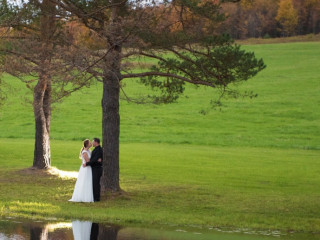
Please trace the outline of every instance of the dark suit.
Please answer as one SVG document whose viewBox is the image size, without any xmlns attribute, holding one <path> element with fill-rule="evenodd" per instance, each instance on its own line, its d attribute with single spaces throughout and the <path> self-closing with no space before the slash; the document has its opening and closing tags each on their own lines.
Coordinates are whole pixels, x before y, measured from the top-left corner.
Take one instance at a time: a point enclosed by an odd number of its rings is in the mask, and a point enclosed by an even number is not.
<svg viewBox="0 0 320 240">
<path fill-rule="evenodd" d="M 98 159 L 101 158 L 101 160 L 103 160 L 103 152 L 101 147 L 100 145 L 96 147 L 95 148 L 92 152 L 91 156 L 90 161 L 86 163 L 86 166 L 91 166 L 92 168 L 93 189 L 94 201 L 100 201 L 100 179 L 102 175 L 102 161 L 98 163 Z"/>
</svg>

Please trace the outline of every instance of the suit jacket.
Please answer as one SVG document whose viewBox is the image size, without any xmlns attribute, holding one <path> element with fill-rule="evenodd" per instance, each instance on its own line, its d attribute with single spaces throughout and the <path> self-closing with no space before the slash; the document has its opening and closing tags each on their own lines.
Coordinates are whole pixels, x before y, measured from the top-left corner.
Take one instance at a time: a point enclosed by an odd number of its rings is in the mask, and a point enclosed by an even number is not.
<svg viewBox="0 0 320 240">
<path fill-rule="evenodd" d="M 102 147 L 100 145 L 96 147 L 95 148 L 92 152 L 91 156 L 90 161 L 86 163 L 86 166 L 91 166 L 93 168 L 97 168 L 102 167 L 103 155 Z M 100 157 L 102 161 L 100 162 L 98 162 L 98 160 Z"/>
</svg>

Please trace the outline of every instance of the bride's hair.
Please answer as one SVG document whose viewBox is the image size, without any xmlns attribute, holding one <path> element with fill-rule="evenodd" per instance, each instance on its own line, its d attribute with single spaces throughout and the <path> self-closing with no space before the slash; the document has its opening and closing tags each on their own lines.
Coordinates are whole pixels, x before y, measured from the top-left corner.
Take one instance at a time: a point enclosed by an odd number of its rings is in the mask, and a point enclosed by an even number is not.
<svg viewBox="0 0 320 240">
<path fill-rule="evenodd" d="M 81 160 L 81 154 L 85 147 L 86 148 L 89 144 L 90 140 L 88 139 L 87 139 L 83 141 L 83 146 L 80 151 L 79 157 Z"/>
</svg>

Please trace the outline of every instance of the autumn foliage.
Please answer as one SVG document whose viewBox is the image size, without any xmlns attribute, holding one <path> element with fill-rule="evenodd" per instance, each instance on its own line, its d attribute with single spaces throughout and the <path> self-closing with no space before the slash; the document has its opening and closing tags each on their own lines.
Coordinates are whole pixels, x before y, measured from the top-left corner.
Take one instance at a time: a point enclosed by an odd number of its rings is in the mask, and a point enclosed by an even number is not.
<svg viewBox="0 0 320 240">
<path fill-rule="evenodd" d="M 227 14 L 228 18 L 220 29 L 221 32 L 227 32 L 237 39 L 253 38 L 260 37 L 268 38 L 271 37 L 278 37 L 309 34 L 318 34 L 320 31 L 320 0 L 243 0 L 237 4 L 231 3 L 223 4 L 223 11 Z"/>
</svg>

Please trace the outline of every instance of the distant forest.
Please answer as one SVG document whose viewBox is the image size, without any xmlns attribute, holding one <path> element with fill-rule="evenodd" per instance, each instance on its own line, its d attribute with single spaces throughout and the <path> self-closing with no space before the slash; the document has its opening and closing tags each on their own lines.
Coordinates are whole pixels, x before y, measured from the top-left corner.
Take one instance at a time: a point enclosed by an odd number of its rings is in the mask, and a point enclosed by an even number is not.
<svg viewBox="0 0 320 240">
<path fill-rule="evenodd" d="M 238 3 L 226 3 L 222 6 L 224 11 L 228 16 L 228 17 L 224 24 L 220 26 L 222 32 L 228 32 L 234 39 L 257 38 L 264 38 L 283 37 L 310 34 L 318 34 L 320 31 L 320 0 L 243 0 Z"/>
</svg>

